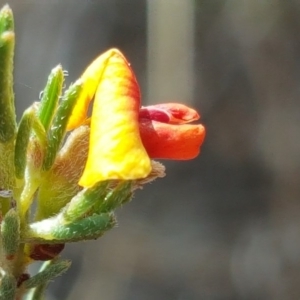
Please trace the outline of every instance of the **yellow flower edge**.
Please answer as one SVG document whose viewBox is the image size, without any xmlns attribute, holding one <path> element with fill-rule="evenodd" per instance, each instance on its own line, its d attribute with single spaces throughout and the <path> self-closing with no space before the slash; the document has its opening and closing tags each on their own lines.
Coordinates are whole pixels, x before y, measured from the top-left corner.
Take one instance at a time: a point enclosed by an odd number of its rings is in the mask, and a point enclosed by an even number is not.
<svg viewBox="0 0 300 300">
<path fill-rule="evenodd" d="M 139 128 L 138 117 L 140 105 L 140 93 L 137 81 L 128 63 L 122 53 L 115 49 L 103 54 L 109 57 L 98 66 L 97 58 L 88 68 L 97 74 L 101 68 L 101 76 L 97 86 L 92 113 L 91 122 L 91 128 L 88 158 L 83 174 L 79 181 L 79 185 L 86 187 L 90 187 L 99 181 L 115 179 L 128 180 L 133 180 L 147 177 L 151 170 L 151 161 L 144 147 L 140 137 Z M 96 61 L 97 67 L 93 66 Z"/>
<path fill-rule="evenodd" d="M 78 99 L 68 122 L 67 130 L 72 130 L 85 123 L 87 116 L 88 108 L 90 103 L 94 96 L 97 89 L 98 85 L 101 80 L 104 71 L 108 64 L 111 57 L 115 55 L 122 55 L 118 49 L 110 49 L 97 57 L 93 62 L 89 65 L 81 76 L 81 79 L 83 83 L 82 91 Z"/>
</svg>

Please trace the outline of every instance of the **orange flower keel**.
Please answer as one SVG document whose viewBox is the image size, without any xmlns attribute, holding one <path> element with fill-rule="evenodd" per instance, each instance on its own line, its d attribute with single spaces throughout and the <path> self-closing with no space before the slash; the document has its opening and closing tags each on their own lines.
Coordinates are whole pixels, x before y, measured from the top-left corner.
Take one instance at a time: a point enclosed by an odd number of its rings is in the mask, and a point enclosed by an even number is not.
<svg viewBox="0 0 300 300">
<path fill-rule="evenodd" d="M 167 103 L 165 104 L 161 104 L 149 106 L 141 108 L 139 116 L 140 118 L 140 132 L 143 143 L 147 151 L 148 155 L 152 158 L 183 160 L 193 159 L 198 155 L 205 136 L 205 128 L 201 125 L 194 125 L 186 124 L 194 121 L 200 118 L 199 114 L 193 109 L 185 105 L 177 103 Z"/>
<path fill-rule="evenodd" d="M 141 137 L 148 154 L 152 158 L 179 160 L 187 160 L 195 158 L 200 153 L 200 149 L 205 137 L 205 128 L 201 125 L 192 125 L 188 124 L 180 125 L 173 125 L 145 119 L 141 119 L 139 124 Z"/>
</svg>

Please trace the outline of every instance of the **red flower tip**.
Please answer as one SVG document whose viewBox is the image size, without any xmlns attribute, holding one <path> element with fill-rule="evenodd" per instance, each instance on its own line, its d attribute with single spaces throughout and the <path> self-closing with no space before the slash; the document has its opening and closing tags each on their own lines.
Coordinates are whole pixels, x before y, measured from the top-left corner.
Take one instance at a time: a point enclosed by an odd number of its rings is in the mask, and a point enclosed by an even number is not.
<svg viewBox="0 0 300 300">
<path fill-rule="evenodd" d="M 163 103 L 165 104 L 160 104 L 144 107 L 141 108 L 139 114 L 140 119 L 144 118 L 170 124 L 183 124 L 192 122 L 198 120 L 200 117 L 196 110 L 179 103 Z"/>
<path fill-rule="evenodd" d="M 202 144 L 205 137 L 205 130 L 204 126 L 200 124 L 196 125 L 190 124 L 185 124 L 199 119 L 199 114 L 193 109 L 182 104 L 170 103 L 165 104 L 160 104 L 141 108 L 139 115 L 139 125 L 142 142 L 148 154 L 152 158 L 180 160 L 186 160 L 195 158 L 200 152 L 200 147 Z"/>
</svg>

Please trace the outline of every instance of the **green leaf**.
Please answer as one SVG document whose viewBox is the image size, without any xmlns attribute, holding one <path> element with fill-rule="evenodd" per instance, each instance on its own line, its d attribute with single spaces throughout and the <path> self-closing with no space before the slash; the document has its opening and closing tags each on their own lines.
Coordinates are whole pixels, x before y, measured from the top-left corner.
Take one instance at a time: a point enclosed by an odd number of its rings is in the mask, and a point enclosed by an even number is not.
<svg viewBox="0 0 300 300">
<path fill-rule="evenodd" d="M 48 147 L 45 158 L 43 164 L 43 170 L 48 171 L 53 164 L 57 153 L 59 149 L 63 139 L 65 135 L 67 124 L 82 88 L 82 80 L 77 80 L 64 94 L 61 102 L 58 107 L 56 114 L 54 117 L 51 128 L 50 128 L 48 136 L 49 140 L 48 141 Z"/>
<path fill-rule="evenodd" d="M 96 203 L 92 211 L 96 213 L 105 213 L 111 211 L 130 200 L 132 196 L 132 190 L 131 192 L 132 185 L 132 181 L 121 181 L 116 187 L 109 192 L 103 201 Z"/>
<path fill-rule="evenodd" d="M 34 106 L 32 106 L 25 111 L 20 121 L 18 128 L 15 145 L 15 168 L 16 178 L 23 179 L 27 161 L 27 149 L 29 142 L 30 137 L 34 131 L 39 143 L 42 147 L 42 149 L 46 149 L 47 142 L 46 133 L 44 128 L 41 122 L 36 115 L 36 110 Z"/>
<path fill-rule="evenodd" d="M 83 219 L 67 224 L 63 224 L 63 218 L 61 214 L 55 217 L 32 223 L 27 230 L 24 230 L 22 237 L 22 242 L 29 243 L 45 243 L 49 244 L 52 243 L 56 244 L 61 243 L 65 243 L 98 238 L 104 234 L 107 231 L 112 228 L 116 225 L 116 221 L 114 215 L 111 213 L 107 213 L 103 214 L 95 214 L 91 216 L 86 217 Z"/>
<path fill-rule="evenodd" d="M 20 179 L 24 178 L 24 173 L 26 165 L 27 147 L 29 142 L 29 138 L 31 133 L 33 120 L 33 113 L 32 109 L 28 108 L 24 113 L 20 121 L 18 128 L 15 147 L 15 169 L 16 177 Z"/>
<path fill-rule="evenodd" d="M 14 276 L 7 274 L 6 274 L 1 278 L 0 291 L 0 300 L 15 300 L 17 285 L 16 278 L 15 280 Z"/>
<path fill-rule="evenodd" d="M 68 242 L 72 242 L 80 240 L 94 239 L 99 237 L 104 234 L 104 232 L 114 227 L 116 223 L 115 219 L 113 214 L 104 214 L 96 215 L 87 217 L 81 220 L 62 226 L 56 226 L 52 232 L 51 232 L 54 239 L 58 241 Z"/>
<path fill-rule="evenodd" d="M 59 65 L 52 70 L 50 74 L 45 88 L 43 94 L 38 112 L 38 116 L 46 131 L 48 131 L 49 127 L 50 126 L 58 104 L 59 98 L 61 94 L 64 78 L 62 67 Z"/>
<path fill-rule="evenodd" d="M 1 224 L 2 246 L 5 254 L 7 258 L 10 258 L 15 255 L 18 250 L 20 242 L 20 220 L 19 215 L 16 211 L 15 209 L 10 209 L 6 214 Z"/>
<path fill-rule="evenodd" d="M 5 143 L 13 139 L 15 135 L 16 129 L 16 121 L 14 101 L 13 88 L 13 79 L 12 75 L 13 69 L 13 60 L 14 48 L 15 36 L 13 31 L 6 31 L 0 35 L 0 121 L 0 143 Z"/>
<path fill-rule="evenodd" d="M 14 22 L 13 15 L 12 11 L 8 5 L 5 5 L 0 11 L 0 34 L 1 34 L 6 31 L 14 31 Z"/>
<path fill-rule="evenodd" d="M 0 190 L 10 190 L 15 186 L 14 167 L 14 140 L 16 132 L 16 121 L 13 88 L 13 61 L 15 37 L 13 30 L 13 16 L 11 11 L 7 5 L 0 12 Z"/>
<path fill-rule="evenodd" d="M 47 284 L 50 281 L 59 276 L 68 270 L 71 264 L 71 262 L 67 260 L 58 261 L 54 260 L 47 262 L 43 264 L 42 268 L 38 273 L 27 280 L 23 283 L 24 287 L 27 289 L 35 288 L 36 287 Z"/>
<path fill-rule="evenodd" d="M 27 294 L 25 299 L 28 300 L 45 300 L 45 294 L 48 284 L 45 283 L 40 285 L 35 288 L 32 288 L 28 294 Z"/>
<path fill-rule="evenodd" d="M 96 202 L 103 202 L 105 195 L 107 191 L 108 181 L 103 181 L 105 182 L 100 182 L 91 188 L 85 189 L 81 191 L 75 196 L 72 198 L 70 202 L 62 212 L 63 217 L 65 222 L 68 223 L 75 221 L 83 217 L 90 209 Z"/>
</svg>

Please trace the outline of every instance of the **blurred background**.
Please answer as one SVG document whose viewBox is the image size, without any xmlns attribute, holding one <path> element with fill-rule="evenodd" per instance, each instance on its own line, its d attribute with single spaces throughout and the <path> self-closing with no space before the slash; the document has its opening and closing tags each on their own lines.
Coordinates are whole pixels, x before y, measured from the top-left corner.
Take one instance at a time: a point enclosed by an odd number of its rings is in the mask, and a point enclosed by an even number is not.
<svg viewBox="0 0 300 300">
<path fill-rule="evenodd" d="M 172 101 L 184 102 L 195 107 L 201 112 L 201 121 L 207 127 L 207 135 L 200 157 L 190 162 L 165 162 L 168 177 L 157 181 L 137 193 L 133 201 L 117 211 L 119 226 L 97 241 L 68 245 L 63 255 L 74 260 L 70 271 L 50 285 L 49 300 L 73 299 L 136 300 L 171 300 L 300 299 L 300 68 L 300 2 L 295 0 L 262 1 L 258 0 L 82 0 L 9 0 L 16 19 L 15 91 L 19 117 L 25 107 L 37 100 L 51 69 L 60 63 L 69 73 L 67 84 L 76 80 L 87 65 L 100 53 L 111 47 L 118 47 L 124 52 L 136 73 L 142 90 L 144 104 Z"/>
</svg>

